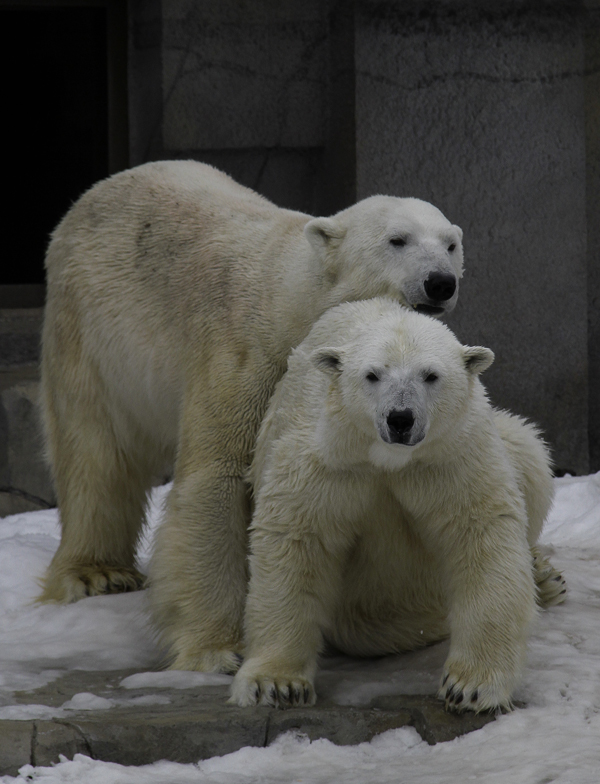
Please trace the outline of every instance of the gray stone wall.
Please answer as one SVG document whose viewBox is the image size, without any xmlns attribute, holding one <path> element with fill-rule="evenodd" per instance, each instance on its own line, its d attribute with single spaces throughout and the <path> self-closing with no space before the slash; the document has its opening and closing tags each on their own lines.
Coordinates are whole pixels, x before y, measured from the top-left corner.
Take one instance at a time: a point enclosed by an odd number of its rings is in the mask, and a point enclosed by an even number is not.
<svg viewBox="0 0 600 784">
<path fill-rule="evenodd" d="M 484 344 L 496 351 L 496 363 L 484 378 L 494 402 L 537 420 L 547 435 L 561 467 L 581 472 L 588 470 L 587 396 L 586 185 L 583 17 L 575 2 L 563 5 L 487 4 L 483 7 L 457 3 L 435 4 L 365 2 L 360 3 L 356 27 L 356 72 L 357 194 L 359 198 L 380 191 L 423 198 L 434 203 L 464 229 L 467 269 L 457 312 L 448 322 L 465 342 Z"/>
<path fill-rule="evenodd" d="M 372 193 L 416 196 L 432 201 L 465 230 L 466 270 L 459 306 L 448 322 L 464 342 L 489 345 L 498 357 L 485 379 L 494 402 L 538 421 L 552 445 L 558 469 L 583 473 L 600 468 L 600 407 L 596 390 L 600 381 L 600 355 L 594 349 L 600 334 L 600 212 L 600 49 L 596 1 L 388 0 L 252 0 L 136 0 L 130 4 L 130 116 L 132 164 L 156 158 L 194 158 L 214 164 L 283 206 L 326 215 Z"/>
<path fill-rule="evenodd" d="M 279 3 L 266 0 L 250 3 L 235 0 L 162 0 L 138 1 L 132 5 L 130 76 L 130 101 L 132 108 L 131 160 L 133 164 L 156 158 L 192 158 L 211 163 L 284 206 L 315 212 L 325 134 L 328 49 L 328 5 L 318 0 Z M 157 94 L 157 70 L 160 74 L 160 94 Z"/>
</svg>

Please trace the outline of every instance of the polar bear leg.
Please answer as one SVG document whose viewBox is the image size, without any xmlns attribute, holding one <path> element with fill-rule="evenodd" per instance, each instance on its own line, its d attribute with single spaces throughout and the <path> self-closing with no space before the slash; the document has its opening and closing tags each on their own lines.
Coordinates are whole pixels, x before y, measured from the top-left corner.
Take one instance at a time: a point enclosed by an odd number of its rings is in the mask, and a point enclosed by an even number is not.
<svg viewBox="0 0 600 784">
<path fill-rule="evenodd" d="M 44 579 L 40 601 L 71 602 L 87 596 L 134 590 L 143 587 L 144 577 L 134 566 L 135 550 L 144 517 L 146 493 L 151 483 L 150 473 L 140 455 L 127 452 L 124 428 L 120 429 L 118 443 L 114 421 L 100 396 L 103 386 L 90 361 L 75 352 L 65 357 L 57 346 L 51 358 L 46 360 L 43 375 L 44 418 L 47 437 L 47 448 L 52 468 L 60 511 L 62 539 Z"/>
<path fill-rule="evenodd" d="M 286 521 L 287 508 L 280 508 L 272 522 L 258 508 L 254 520 L 251 563 L 252 572 L 245 616 L 247 656 L 232 685 L 230 701 L 243 707 L 260 704 L 283 708 L 315 704 L 314 680 L 318 654 L 322 644 L 322 629 L 330 623 L 332 610 L 339 596 L 343 560 L 339 551 L 329 546 L 316 533 L 299 534 L 294 525 L 303 528 L 297 519 Z"/>
<path fill-rule="evenodd" d="M 205 671 L 235 672 L 239 668 L 243 645 L 243 619 L 248 583 L 248 526 L 250 522 L 250 489 L 244 478 L 250 461 L 255 438 L 271 387 L 258 385 L 254 364 L 240 363 L 239 357 L 224 346 L 216 358 L 208 358 L 203 369 L 220 389 L 218 405 L 214 399 L 215 390 L 198 385 L 192 376 L 184 403 L 180 428 L 181 434 L 172 490 L 169 496 L 165 521 L 159 529 L 150 568 L 150 599 L 153 615 L 172 668 Z"/>
<path fill-rule="evenodd" d="M 531 555 L 525 539 L 526 521 L 504 515 L 494 520 L 471 522 L 469 535 L 446 543 L 448 570 L 452 585 L 450 613 L 451 645 L 438 693 L 448 709 L 459 712 L 467 710 L 511 709 L 511 693 L 525 657 L 527 631 L 535 612 L 535 589 L 531 566 Z M 455 548 L 460 539 L 462 551 Z"/>
<path fill-rule="evenodd" d="M 493 419 L 502 438 L 503 443 L 516 474 L 517 482 L 525 503 L 528 521 L 527 533 L 529 544 L 533 547 L 538 539 L 551 506 L 554 493 L 553 477 L 549 451 L 536 427 L 517 416 L 501 410 L 493 410 Z"/>
<path fill-rule="evenodd" d="M 243 634 L 243 615 L 247 584 L 247 528 L 250 515 L 248 489 L 242 478 L 242 467 L 224 476 L 220 474 L 220 465 L 212 462 L 185 474 L 179 467 L 168 501 L 166 519 L 157 533 L 156 545 L 150 569 L 150 594 L 153 613 L 173 669 L 227 672 L 235 672 L 240 665 Z"/>
</svg>

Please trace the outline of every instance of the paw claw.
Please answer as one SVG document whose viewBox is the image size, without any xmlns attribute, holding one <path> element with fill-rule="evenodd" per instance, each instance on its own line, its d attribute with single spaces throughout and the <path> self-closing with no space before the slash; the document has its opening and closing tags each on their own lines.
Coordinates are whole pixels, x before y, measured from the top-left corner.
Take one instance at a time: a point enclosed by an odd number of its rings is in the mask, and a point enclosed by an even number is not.
<svg viewBox="0 0 600 784">
<path fill-rule="evenodd" d="M 497 686 L 483 682 L 476 685 L 476 681 L 471 683 L 467 680 L 463 681 L 460 677 L 454 675 L 449 671 L 441 681 L 438 696 L 444 703 L 446 711 L 460 713 L 467 711 L 473 711 L 477 713 L 490 710 L 512 710 L 512 704 L 509 697 L 498 690 Z"/>
<path fill-rule="evenodd" d="M 276 677 L 268 676 L 253 672 L 246 661 L 236 676 L 232 685 L 230 702 L 236 703 L 242 707 L 261 705 L 285 709 L 294 706 L 312 705 L 315 701 L 314 690 L 311 683 L 300 676 Z"/>
<path fill-rule="evenodd" d="M 268 693 L 268 697 L 267 701 L 270 706 L 276 707 L 278 699 L 278 694 L 275 685 L 272 685 L 269 689 Z"/>
</svg>

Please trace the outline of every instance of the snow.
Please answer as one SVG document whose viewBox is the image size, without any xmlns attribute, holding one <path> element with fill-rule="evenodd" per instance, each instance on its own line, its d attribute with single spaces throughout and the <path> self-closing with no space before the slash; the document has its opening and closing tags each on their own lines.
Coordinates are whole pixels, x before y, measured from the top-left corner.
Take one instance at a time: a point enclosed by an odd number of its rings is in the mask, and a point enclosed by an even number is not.
<svg viewBox="0 0 600 784">
<path fill-rule="evenodd" d="M 515 698 L 528 706 L 503 716 L 482 729 L 450 742 L 429 747 L 412 728 L 392 730 L 355 747 L 338 747 L 325 740 L 312 741 L 290 732 L 267 748 L 245 748 L 229 755 L 186 765 L 164 761 L 136 768 L 96 761 L 80 755 L 51 767 L 24 766 L 17 777 L 0 777 L 1 784 L 20 782 L 111 784 L 280 784 L 286 782 L 364 784 L 405 784 L 481 781 L 501 784 L 596 784 L 600 779 L 600 475 L 556 479 L 556 501 L 541 539 L 555 567 L 564 571 L 568 586 L 567 603 L 540 614 L 531 635 L 527 665 Z M 121 681 L 123 688 L 186 688 L 228 682 L 226 677 L 194 673 L 150 672 L 158 663 L 159 654 L 149 625 L 145 593 L 89 598 L 68 607 L 33 605 L 38 582 L 59 541 L 57 514 L 52 510 L 18 515 L 0 520 L 0 719 L 22 719 L 69 715 L 70 710 L 110 710 L 115 701 L 82 691 L 57 709 L 39 705 L 13 705 L 12 691 L 40 687 L 70 670 L 135 669 L 139 672 Z M 321 677 L 340 703 L 360 705 L 381 694 L 433 692 L 446 649 L 442 645 L 419 652 L 351 667 L 342 660 L 326 660 Z M 140 552 L 142 564 L 146 561 L 166 489 L 156 490 L 150 514 L 149 533 Z M 141 704 L 169 701 L 158 694 L 137 698 Z"/>
<path fill-rule="evenodd" d="M 232 681 L 232 676 L 217 674 L 180 671 L 163 671 L 161 672 L 149 672 L 137 673 L 123 679 L 119 685 L 127 689 L 154 688 L 166 688 L 185 689 L 208 685 L 229 685 Z"/>
</svg>

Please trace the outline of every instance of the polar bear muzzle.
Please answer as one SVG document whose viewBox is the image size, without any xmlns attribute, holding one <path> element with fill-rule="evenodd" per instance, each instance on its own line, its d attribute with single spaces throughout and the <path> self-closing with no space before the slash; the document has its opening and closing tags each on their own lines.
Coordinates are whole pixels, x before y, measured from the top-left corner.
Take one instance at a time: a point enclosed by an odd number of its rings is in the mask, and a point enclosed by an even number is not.
<svg viewBox="0 0 600 784">
<path fill-rule="evenodd" d="M 447 303 L 453 298 L 457 288 L 457 279 L 453 274 L 445 272 L 436 272 L 431 273 L 423 284 L 423 290 L 429 301 L 416 304 L 415 309 L 420 312 L 430 315 L 439 315 L 445 312 Z"/>
<path fill-rule="evenodd" d="M 407 445 L 411 443 L 411 439 L 413 427 L 415 423 L 414 412 L 410 409 L 404 409 L 400 410 L 392 410 L 387 414 L 386 421 L 388 433 L 389 443 L 394 443 Z M 416 443 L 418 441 L 413 441 L 412 443 Z"/>
<path fill-rule="evenodd" d="M 432 272 L 424 283 L 425 292 L 430 299 L 436 302 L 445 302 L 453 297 L 455 292 L 457 283 L 454 275 L 440 272 Z"/>
</svg>

